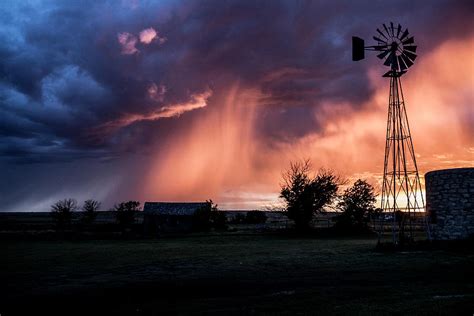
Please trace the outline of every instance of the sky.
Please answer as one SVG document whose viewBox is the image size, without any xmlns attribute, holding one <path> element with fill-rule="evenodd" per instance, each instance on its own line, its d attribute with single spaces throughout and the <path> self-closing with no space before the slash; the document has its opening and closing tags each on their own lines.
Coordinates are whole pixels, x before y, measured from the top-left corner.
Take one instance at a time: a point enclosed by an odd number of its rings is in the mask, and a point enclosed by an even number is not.
<svg viewBox="0 0 474 316">
<path fill-rule="evenodd" d="M 474 166 L 474 1 L 340 1 L 191 1 L 145 1 L 141 0 L 87 1 L 23 1 L 5 0 L 0 3 L 0 211 L 47 211 L 52 203 L 62 198 L 76 198 L 79 202 L 91 198 L 101 201 L 104 209 L 122 201 L 200 201 L 211 199 L 222 209 L 260 209 L 277 206 L 282 173 L 292 161 L 310 158 L 314 169 L 329 168 L 351 181 L 362 177 L 379 189 L 383 165 L 389 82 L 380 76 L 388 70 L 370 51 L 363 61 L 351 61 L 351 37 L 356 34 L 375 46 L 371 38 L 382 24 L 392 21 L 408 28 L 418 46 L 416 62 L 401 79 L 420 173 L 436 169 Z"/>
</svg>

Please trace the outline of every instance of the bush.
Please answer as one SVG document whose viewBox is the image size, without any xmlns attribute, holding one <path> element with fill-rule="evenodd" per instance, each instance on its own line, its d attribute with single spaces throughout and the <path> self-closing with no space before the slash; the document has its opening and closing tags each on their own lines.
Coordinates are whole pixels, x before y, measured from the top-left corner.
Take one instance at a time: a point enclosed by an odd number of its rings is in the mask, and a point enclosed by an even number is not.
<svg viewBox="0 0 474 316">
<path fill-rule="evenodd" d="M 318 174 L 314 177 L 310 175 L 311 168 L 309 159 L 301 162 L 291 163 L 289 168 L 283 175 L 283 183 L 281 188 L 280 197 L 283 198 L 286 204 L 286 210 L 288 218 L 294 220 L 296 229 L 300 231 L 307 230 L 309 226 L 314 214 L 324 212 L 324 208 L 333 203 L 337 196 L 338 187 L 342 183 L 341 179 L 329 171 L 321 169 Z"/>
<path fill-rule="evenodd" d="M 76 199 L 68 199 L 60 200 L 51 206 L 51 211 L 50 213 L 53 219 L 57 226 L 62 227 L 71 224 L 72 215 L 78 208 Z"/>
<path fill-rule="evenodd" d="M 208 200 L 203 207 L 199 208 L 193 215 L 193 229 L 196 231 L 208 231 L 212 228 L 219 229 L 227 229 L 227 218 L 225 212 L 219 211 L 218 212 L 217 205 L 212 202 L 212 200 Z"/>
<path fill-rule="evenodd" d="M 83 212 L 82 213 L 82 219 L 81 217 L 82 222 L 86 224 L 90 224 L 94 221 L 98 214 L 98 210 L 101 204 L 101 203 L 95 200 L 90 199 L 85 201 L 82 207 Z"/>
<path fill-rule="evenodd" d="M 248 211 L 245 218 L 245 222 L 249 224 L 263 224 L 265 223 L 267 219 L 267 214 L 266 216 L 265 212 L 259 211 Z"/>
<path fill-rule="evenodd" d="M 223 211 L 218 211 L 217 209 L 212 211 L 211 212 L 210 220 L 211 222 L 211 226 L 217 230 L 223 230 L 227 229 L 227 217 L 225 212 Z"/>
<path fill-rule="evenodd" d="M 113 212 L 114 211 L 115 211 L 116 219 L 119 225 L 123 227 L 129 226 L 133 224 L 135 221 L 135 216 L 138 211 L 140 211 L 140 202 L 136 201 L 130 201 L 126 202 L 122 202 L 119 204 L 114 206 Z"/>
</svg>

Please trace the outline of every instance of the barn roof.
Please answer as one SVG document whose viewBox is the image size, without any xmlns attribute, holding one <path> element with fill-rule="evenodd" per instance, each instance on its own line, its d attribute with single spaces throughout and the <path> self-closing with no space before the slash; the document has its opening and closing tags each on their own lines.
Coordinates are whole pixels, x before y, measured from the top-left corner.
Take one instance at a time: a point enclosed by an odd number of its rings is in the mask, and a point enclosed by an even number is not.
<svg viewBox="0 0 474 316">
<path fill-rule="evenodd" d="M 145 214 L 162 215 L 186 215 L 190 216 L 194 214 L 196 210 L 207 205 L 207 203 L 203 202 L 145 202 L 143 210 Z"/>
</svg>

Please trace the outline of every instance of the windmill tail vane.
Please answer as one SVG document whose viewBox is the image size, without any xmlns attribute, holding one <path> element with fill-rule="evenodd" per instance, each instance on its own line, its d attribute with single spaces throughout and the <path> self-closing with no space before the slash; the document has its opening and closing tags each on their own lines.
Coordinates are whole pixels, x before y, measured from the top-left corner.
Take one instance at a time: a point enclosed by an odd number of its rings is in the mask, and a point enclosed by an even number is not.
<svg viewBox="0 0 474 316">
<path fill-rule="evenodd" d="M 364 39 L 353 36 L 352 41 L 352 59 L 356 62 L 365 58 L 365 51 L 373 51 L 377 53 L 377 57 L 383 61 L 383 65 L 391 68 L 382 76 L 390 78 L 386 135 L 381 204 L 382 214 L 378 221 L 379 242 L 383 239 L 385 235 L 389 235 L 395 244 L 413 240 L 418 231 L 424 230 L 429 238 L 431 238 L 430 230 L 426 216 L 422 186 L 418 170 L 416 159 L 400 77 L 412 66 L 417 57 L 414 37 L 410 35 L 408 29 L 403 29 L 399 23 L 396 27 L 392 21 L 389 25 L 383 24 L 381 28 L 377 28 L 373 38 L 377 45 L 365 46 Z"/>
</svg>

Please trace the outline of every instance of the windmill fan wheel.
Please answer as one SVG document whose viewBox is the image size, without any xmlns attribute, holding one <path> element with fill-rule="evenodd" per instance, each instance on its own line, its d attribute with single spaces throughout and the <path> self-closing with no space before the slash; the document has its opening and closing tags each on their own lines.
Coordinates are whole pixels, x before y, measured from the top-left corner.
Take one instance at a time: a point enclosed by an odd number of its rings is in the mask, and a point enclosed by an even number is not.
<svg viewBox="0 0 474 316">
<path fill-rule="evenodd" d="M 414 43 L 414 37 L 409 35 L 408 29 L 402 30 L 400 23 L 396 28 L 393 23 L 392 21 L 388 26 L 384 24 L 382 29 L 377 28 L 377 35 L 373 37 L 379 44 L 374 49 L 381 52 L 376 56 L 383 60 L 385 66 L 390 66 L 392 71 L 406 71 L 411 66 L 412 66 L 417 56 L 416 51 L 417 47 Z"/>
</svg>

